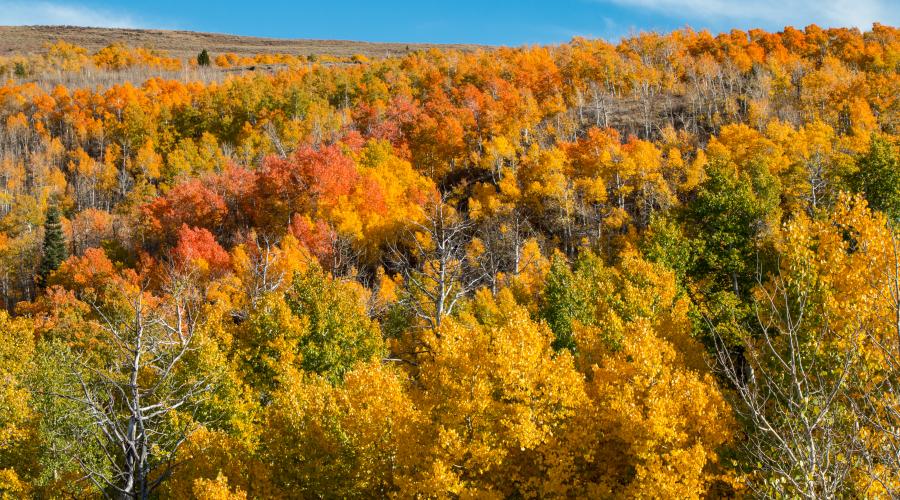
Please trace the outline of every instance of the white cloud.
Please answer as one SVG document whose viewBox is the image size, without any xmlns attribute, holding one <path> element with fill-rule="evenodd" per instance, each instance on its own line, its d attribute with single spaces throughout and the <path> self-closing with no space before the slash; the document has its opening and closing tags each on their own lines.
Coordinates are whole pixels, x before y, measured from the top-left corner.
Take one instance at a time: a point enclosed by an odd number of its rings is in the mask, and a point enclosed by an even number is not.
<svg viewBox="0 0 900 500">
<path fill-rule="evenodd" d="M 103 10 L 76 4 L 39 1 L 6 1 L 0 0 L 0 25 L 64 25 L 98 27 L 137 28 L 137 24 L 131 16 L 125 13 Z"/>
<path fill-rule="evenodd" d="M 813 23 L 828 27 L 848 26 L 869 29 L 874 21 L 886 24 L 896 24 L 900 19 L 894 0 L 740 0 L 736 1 L 722 0 L 599 0 L 604 3 L 647 10 L 674 19 L 683 19 L 690 24 L 692 20 L 711 22 L 732 22 L 739 21 L 760 23 L 761 27 L 778 28 L 789 25 L 800 27 Z"/>
</svg>

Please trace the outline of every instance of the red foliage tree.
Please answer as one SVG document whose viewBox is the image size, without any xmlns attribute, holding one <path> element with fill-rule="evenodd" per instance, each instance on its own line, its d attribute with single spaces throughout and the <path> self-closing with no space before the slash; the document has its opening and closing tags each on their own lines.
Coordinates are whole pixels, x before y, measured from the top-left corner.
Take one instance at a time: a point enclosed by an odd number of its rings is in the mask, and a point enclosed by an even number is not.
<svg viewBox="0 0 900 500">
<path fill-rule="evenodd" d="M 293 219 L 290 226 L 289 231 L 302 244 L 324 265 L 328 265 L 332 262 L 334 247 L 333 243 L 336 237 L 336 235 L 332 228 L 325 222 L 321 220 L 313 221 L 307 216 L 296 215 Z"/>
<path fill-rule="evenodd" d="M 177 271 L 182 272 L 196 270 L 213 275 L 222 275 L 230 268 L 230 257 L 209 231 L 203 228 L 191 228 L 184 223 L 178 231 L 178 243 L 173 249 L 171 254 Z"/>
<path fill-rule="evenodd" d="M 358 180 L 358 173 L 352 160 L 343 154 L 338 146 L 331 145 L 316 149 L 308 146 L 300 149 L 288 158 L 269 157 L 265 161 L 257 183 L 257 197 L 261 201 L 257 215 L 257 226 L 265 228 L 286 228 L 294 213 L 314 213 L 319 204 L 332 205 L 351 193 Z"/>
<path fill-rule="evenodd" d="M 165 195 L 156 199 L 144 207 L 144 212 L 148 219 L 150 227 L 158 234 L 162 235 L 162 239 L 170 242 L 174 239 L 176 230 L 184 224 L 211 230 L 217 230 L 227 215 L 227 205 L 220 195 L 208 187 L 200 179 L 194 179 L 177 185 Z"/>
</svg>

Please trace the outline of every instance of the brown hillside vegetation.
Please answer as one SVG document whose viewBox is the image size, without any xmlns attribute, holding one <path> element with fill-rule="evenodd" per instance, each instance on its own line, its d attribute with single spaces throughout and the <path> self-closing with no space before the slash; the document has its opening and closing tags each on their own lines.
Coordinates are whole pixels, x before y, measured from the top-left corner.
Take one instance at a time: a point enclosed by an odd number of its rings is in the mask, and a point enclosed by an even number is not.
<svg viewBox="0 0 900 500">
<path fill-rule="evenodd" d="M 401 55 L 409 51 L 433 48 L 449 48 L 467 51 L 477 49 L 475 45 L 455 44 L 451 45 L 404 43 L 378 43 L 336 40 L 279 39 L 186 31 L 81 27 L 69 26 L 0 26 L 0 55 L 7 56 L 14 54 L 33 54 L 42 52 L 46 44 L 61 40 L 95 51 L 114 43 L 166 51 L 174 57 L 192 57 L 203 48 L 213 53 L 229 52 L 244 56 L 268 53 L 281 53 L 297 55 L 313 55 L 326 54 L 340 57 L 361 54 L 371 57 L 385 57 Z"/>
</svg>

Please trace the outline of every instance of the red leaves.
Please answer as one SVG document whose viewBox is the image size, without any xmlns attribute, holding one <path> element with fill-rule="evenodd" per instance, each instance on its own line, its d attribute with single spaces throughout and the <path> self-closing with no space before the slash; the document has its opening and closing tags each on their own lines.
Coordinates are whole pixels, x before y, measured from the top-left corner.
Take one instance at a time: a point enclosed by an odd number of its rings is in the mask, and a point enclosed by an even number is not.
<svg viewBox="0 0 900 500">
<path fill-rule="evenodd" d="M 410 97 L 402 94 L 393 97 L 387 105 L 377 104 L 359 103 L 353 111 L 353 117 L 357 127 L 364 132 L 366 138 L 387 140 L 397 148 L 401 149 L 405 148 L 403 129 L 413 123 L 418 115 L 417 103 Z"/>
<path fill-rule="evenodd" d="M 335 233 L 331 227 L 325 222 L 320 220 L 313 222 L 309 217 L 297 215 L 293 219 L 290 226 L 289 231 L 302 244 L 323 264 L 331 262 L 333 255 L 333 242 L 336 237 Z"/>
<path fill-rule="evenodd" d="M 332 145 L 316 150 L 310 147 L 306 147 L 297 151 L 292 158 L 293 166 L 305 180 L 311 191 L 314 195 L 321 198 L 336 199 L 337 197 L 350 195 L 358 179 L 358 174 L 352 160 L 343 155 L 337 146 Z"/>
<path fill-rule="evenodd" d="M 246 168 L 234 165 L 230 165 L 219 174 L 208 176 L 205 181 L 207 186 L 220 196 L 223 200 L 227 209 L 227 213 L 221 229 L 217 234 L 234 233 L 246 228 L 262 202 L 257 195 L 257 173 Z"/>
<path fill-rule="evenodd" d="M 256 194 L 259 204 L 257 219 L 258 226 L 273 228 L 286 226 L 294 213 L 310 213 L 319 205 L 332 206 L 351 194 L 358 182 L 358 172 L 352 160 L 343 154 L 338 146 L 331 145 L 316 149 L 308 146 L 299 150 L 287 159 L 272 157 L 267 158 L 257 181 Z"/>
<path fill-rule="evenodd" d="M 200 179 L 194 179 L 175 186 L 165 195 L 156 199 L 144 207 L 144 213 L 148 216 L 151 227 L 162 234 L 164 240 L 171 240 L 175 230 L 183 224 L 210 229 L 215 229 L 221 224 L 227 213 L 227 207 L 222 197 L 207 186 Z"/>
<path fill-rule="evenodd" d="M 274 241 L 289 232 L 324 264 L 333 260 L 335 242 L 368 247 L 375 256 L 386 239 L 393 238 L 403 222 L 418 215 L 417 205 L 422 205 L 433 186 L 412 169 L 409 163 L 394 154 L 395 149 L 386 141 L 369 141 L 354 149 L 343 142 L 316 148 L 310 146 L 302 147 L 287 158 L 269 156 L 258 171 L 232 165 L 221 172 L 179 184 L 164 195 L 143 207 L 151 233 L 144 248 L 156 256 L 168 248 L 183 271 L 191 261 L 199 258 L 213 269 L 227 267 L 227 259 L 220 244 L 229 249 L 241 240 L 241 235 L 256 232 Z M 211 248 L 207 253 L 197 253 L 197 248 Z"/>
<path fill-rule="evenodd" d="M 230 266 L 230 256 L 215 239 L 213 235 L 207 230 L 202 228 L 191 228 L 186 225 L 182 225 L 178 232 L 178 243 L 171 254 L 177 270 L 183 272 L 197 269 L 203 272 L 208 272 L 213 275 L 222 274 L 227 271 Z"/>
<path fill-rule="evenodd" d="M 300 149 L 288 158 L 268 157 L 258 173 L 235 165 L 218 174 L 191 180 L 175 186 L 169 192 L 143 207 L 143 212 L 148 218 L 149 225 L 163 243 L 174 244 L 184 236 L 183 226 L 203 229 L 218 235 L 234 235 L 254 227 L 268 233 L 283 234 L 297 213 L 314 215 L 321 209 L 329 209 L 339 206 L 360 189 L 361 178 L 353 160 L 344 154 L 339 145 L 330 145 L 316 149 L 308 146 Z M 315 234 L 325 236 L 324 232 L 299 230 L 299 234 L 308 236 L 311 247 L 317 247 Z"/>
</svg>

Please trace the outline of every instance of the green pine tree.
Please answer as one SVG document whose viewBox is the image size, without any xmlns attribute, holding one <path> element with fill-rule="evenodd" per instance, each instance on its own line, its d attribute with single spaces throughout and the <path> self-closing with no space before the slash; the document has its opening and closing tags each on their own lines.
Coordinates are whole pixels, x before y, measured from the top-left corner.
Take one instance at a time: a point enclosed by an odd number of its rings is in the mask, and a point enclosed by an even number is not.
<svg viewBox="0 0 900 500">
<path fill-rule="evenodd" d="M 44 236 L 42 260 L 40 265 L 39 274 L 39 279 L 41 284 L 45 283 L 48 276 L 59 267 L 62 262 L 67 258 L 66 244 L 60 219 L 60 212 L 56 203 L 51 203 L 48 209 L 44 225 Z"/>
<path fill-rule="evenodd" d="M 197 55 L 197 62 L 199 66 L 209 66 L 211 62 L 210 57 L 206 49 L 204 49 Z"/>
</svg>

